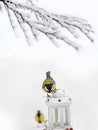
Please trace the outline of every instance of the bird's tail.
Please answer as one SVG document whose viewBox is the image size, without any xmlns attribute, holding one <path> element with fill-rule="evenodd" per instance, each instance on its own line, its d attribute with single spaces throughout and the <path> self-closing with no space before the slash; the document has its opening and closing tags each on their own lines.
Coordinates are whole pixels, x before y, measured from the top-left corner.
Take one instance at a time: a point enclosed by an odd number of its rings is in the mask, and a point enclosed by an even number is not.
<svg viewBox="0 0 98 130">
<path fill-rule="evenodd" d="M 51 77 L 50 74 L 52 72 L 49 71 L 47 72 L 46 73 L 46 78 L 50 78 Z"/>
</svg>

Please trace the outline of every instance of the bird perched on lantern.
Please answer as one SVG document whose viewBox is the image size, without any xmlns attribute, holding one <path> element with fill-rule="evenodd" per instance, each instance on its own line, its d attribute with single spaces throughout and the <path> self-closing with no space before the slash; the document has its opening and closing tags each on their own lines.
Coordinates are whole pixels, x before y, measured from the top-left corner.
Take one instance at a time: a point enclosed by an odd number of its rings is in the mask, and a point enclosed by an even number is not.
<svg viewBox="0 0 98 130">
<path fill-rule="evenodd" d="M 43 83 L 42 86 L 42 90 L 47 93 L 47 97 L 48 96 L 50 95 L 48 95 L 49 93 L 53 93 L 52 94 L 56 92 L 56 84 L 54 80 L 50 75 L 50 71 L 49 71 L 47 72 L 46 73 L 46 78 Z"/>
<path fill-rule="evenodd" d="M 40 110 L 38 110 L 35 116 L 35 118 L 36 122 L 40 124 L 45 122 L 44 114 L 42 114 Z"/>
</svg>

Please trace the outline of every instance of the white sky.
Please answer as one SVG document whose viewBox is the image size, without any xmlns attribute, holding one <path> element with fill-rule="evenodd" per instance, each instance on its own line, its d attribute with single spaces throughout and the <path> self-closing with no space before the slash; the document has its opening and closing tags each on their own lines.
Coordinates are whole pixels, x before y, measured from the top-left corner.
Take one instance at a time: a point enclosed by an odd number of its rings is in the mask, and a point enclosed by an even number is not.
<svg viewBox="0 0 98 130">
<path fill-rule="evenodd" d="M 94 44 L 90 43 L 83 35 L 78 42 L 83 45 L 80 51 L 76 52 L 73 48 L 70 47 L 65 44 L 60 47 L 61 48 L 56 48 L 46 37 L 40 36 L 39 41 L 34 44 L 29 47 L 23 38 L 23 36 L 19 37 L 19 33 L 17 39 L 14 34 L 10 25 L 9 20 L 6 13 L 3 8 L 3 12 L 0 12 L 0 101 L 3 109 L 5 108 L 12 111 L 21 115 L 22 108 L 24 108 L 24 113 L 28 109 L 33 109 L 26 106 L 26 105 L 31 106 L 33 101 L 38 109 L 39 105 L 34 101 L 33 95 L 39 93 L 40 93 L 41 84 L 45 76 L 45 71 L 51 70 L 52 74 L 55 79 L 57 83 L 58 88 L 64 89 L 72 96 L 73 100 L 72 112 L 73 118 L 73 124 L 76 128 L 87 130 L 87 129 L 91 130 L 92 129 L 97 130 L 98 128 L 97 124 L 98 118 L 98 109 L 97 111 L 98 105 L 97 101 L 98 97 L 97 94 L 98 90 L 97 85 L 98 87 L 98 45 L 97 41 L 98 33 L 98 14 L 97 16 L 98 8 L 98 1 L 96 0 L 68 0 L 39 0 L 36 4 L 41 7 L 43 7 L 51 12 L 68 15 L 80 16 L 88 20 L 94 28 L 95 32 L 95 40 Z M 92 107 L 92 103 L 93 105 L 95 107 Z M 37 100 L 38 102 L 39 96 Z M 90 122 L 89 120 L 90 117 Z M 85 129 L 84 128 L 85 125 Z"/>
</svg>

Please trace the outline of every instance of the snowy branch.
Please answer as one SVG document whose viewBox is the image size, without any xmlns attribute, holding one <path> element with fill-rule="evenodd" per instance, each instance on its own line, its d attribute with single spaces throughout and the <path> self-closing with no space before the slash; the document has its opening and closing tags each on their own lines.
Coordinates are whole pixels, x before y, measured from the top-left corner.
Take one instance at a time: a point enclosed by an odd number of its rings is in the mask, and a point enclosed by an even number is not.
<svg viewBox="0 0 98 130">
<path fill-rule="evenodd" d="M 31 44 L 31 42 L 29 38 L 29 34 L 28 32 L 27 25 L 30 29 L 29 31 L 31 31 L 35 39 L 38 39 L 39 34 L 42 33 L 48 37 L 57 47 L 58 45 L 59 40 L 64 42 L 76 49 L 80 48 L 79 47 L 79 45 L 69 39 L 66 35 L 66 34 L 67 33 L 63 34 L 63 29 L 65 29 L 71 33 L 75 38 L 78 38 L 79 36 L 77 29 L 79 30 L 92 42 L 94 41 L 92 37 L 91 38 L 91 33 L 94 33 L 91 26 L 88 24 L 86 20 L 76 17 L 70 16 L 66 16 L 53 14 L 48 12 L 42 8 L 37 7 L 33 4 L 32 0 L 28 0 L 28 4 L 22 4 L 15 2 L 14 2 L 7 0 L 0 0 L 2 2 L 3 2 L 6 7 L 7 11 L 10 21 L 11 25 L 14 31 L 15 27 L 15 24 L 12 16 L 14 15 L 16 18 L 21 28 L 28 43 Z"/>
</svg>

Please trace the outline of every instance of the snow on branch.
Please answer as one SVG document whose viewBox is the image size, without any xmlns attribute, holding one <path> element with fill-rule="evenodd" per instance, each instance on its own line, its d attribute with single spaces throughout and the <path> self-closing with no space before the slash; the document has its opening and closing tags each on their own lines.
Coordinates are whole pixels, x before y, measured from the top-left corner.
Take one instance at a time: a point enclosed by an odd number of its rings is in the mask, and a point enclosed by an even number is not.
<svg viewBox="0 0 98 130">
<path fill-rule="evenodd" d="M 77 17 L 69 16 L 59 15 L 47 12 L 47 11 L 42 8 L 37 7 L 33 4 L 32 0 L 28 0 L 28 4 L 23 4 L 15 2 L 13 2 L 9 0 L 0 0 L 2 2 L 3 2 L 6 8 L 10 21 L 11 25 L 14 31 L 16 29 L 13 17 L 13 14 L 15 18 L 16 16 L 17 21 L 21 28 L 28 43 L 31 44 L 31 41 L 29 37 L 29 34 L 27 26 L 29 27 L 32 34 L 35 39 L 38 39 L 39 34 L 42 33 L 48 37 L 57 47 L 58 45 L 59 40 L 64 42 L 76 49 L 80 48 L 79 47 L 79 45 L 71 40 L 66 36 L 66 32 L 65 34 L 62 33 L 62 29 L 66 29 L 68 31 L 76 38 L 80 37 L 79 36 L 77 29 L 81 32 L 92 42 L 94 41 L 92 37 L 91 38 L 91 33 L 95 33 L 94 32 L 91 26 L 87 22 L 87 21 L 81 18 Z"/>
</svg>

